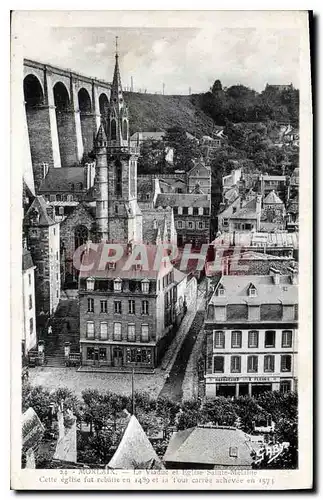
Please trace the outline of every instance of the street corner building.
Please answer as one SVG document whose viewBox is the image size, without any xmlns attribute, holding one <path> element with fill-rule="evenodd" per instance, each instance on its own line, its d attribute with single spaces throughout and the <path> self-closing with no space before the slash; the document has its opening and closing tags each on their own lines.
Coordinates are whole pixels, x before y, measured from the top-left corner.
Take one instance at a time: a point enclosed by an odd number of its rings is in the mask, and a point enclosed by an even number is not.
<svg viewBox="0 0 323 500">
<path fill-rule="evenodd" d="M 113 263 L 107 263 L 104 271 L 93 271 L 88 278 L 88 272 L 84 273 L 80 272 L 79 289 L 80 313 L 80 342 L 82 357 L 82 365 L 121 367 L 152 368 L 157 365 L 172 337 L 178 311 L 177 304 L 177 283 L 174 277 L 174 269 L 172 265 L 166 262 L 155 271 L 154 264 L 158 247 L 153 245 L 145 247 L 149 266 L 146 270 L 135 260 L 128 270 L 124 270 L 133 250 L 132 244 L 124 246 L 124 257 Z"/>
<path fill-rule="evenodd" d="M 297 387 L 298 316 L 298 276 L 296 271 L 288 275 L 281 275 L 279 271 L 272 269 L 269 275 L 223 275 L 212 291 L 207 307 L 205 322 L 206 350 L 205 355 L 205 383 L 206 397 L 250 395 L 255 396 L 266 391 L 296 391 Z"/>
</svg>

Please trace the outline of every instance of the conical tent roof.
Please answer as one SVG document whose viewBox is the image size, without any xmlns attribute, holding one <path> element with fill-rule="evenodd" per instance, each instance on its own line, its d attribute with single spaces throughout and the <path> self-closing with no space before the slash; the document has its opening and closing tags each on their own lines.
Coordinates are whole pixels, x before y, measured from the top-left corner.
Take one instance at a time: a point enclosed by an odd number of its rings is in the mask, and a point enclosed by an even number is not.
<svg viewBox="0 0 323 500">
<path fill-rule="evenodd" d="M 161 462 L 143 429 L 135 416 L 131 416 L 122 438 L 116 451 L 109 463 L 107 467 L 114 469 L 162 469 L 164 468 Z"/>
</svg>

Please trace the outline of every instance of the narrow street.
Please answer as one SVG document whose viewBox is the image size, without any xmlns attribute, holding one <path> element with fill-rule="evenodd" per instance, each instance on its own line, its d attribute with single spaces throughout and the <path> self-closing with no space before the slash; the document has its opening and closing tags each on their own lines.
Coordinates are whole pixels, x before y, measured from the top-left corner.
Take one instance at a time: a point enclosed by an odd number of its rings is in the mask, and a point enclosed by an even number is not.
<svg viewBox="0 0 323 500">
<path fill-rule="evenodd" d="M 183 395 L 182 385 L 184 380 L 187 364 L 198 335 L 203 325 L 204 319 L 204 299 L 196 313 L 195 317 L 178 353 L 174 363 L 169 373 L 169 375 L 159 395 L 160 397 L 165 396 L 174 401 L 181 402 Z M 204 295 L 204 289 L 197 292 Z"/>
</svg>

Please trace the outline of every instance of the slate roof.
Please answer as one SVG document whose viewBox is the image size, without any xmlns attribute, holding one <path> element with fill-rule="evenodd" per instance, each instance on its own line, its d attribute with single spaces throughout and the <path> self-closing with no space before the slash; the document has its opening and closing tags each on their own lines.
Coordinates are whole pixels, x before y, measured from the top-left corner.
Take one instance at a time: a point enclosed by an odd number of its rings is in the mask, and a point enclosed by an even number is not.
<svg viewBox="0 0 323 500">
<path fill-rule="evenodd" d="M 265 245 L 268 247 L 285 247 L 298 248 L 299 244 L 298 242 L 299 238 L 298 232 L 294 232 L 290 233 L 286 231 L 282 231 L 274 233 L 262 232 L 241 232 L 235 231 L 235 246 L 248 247 L 252 246 L 257 247 L 262 247 Z M 220 246 L 222 245 L 229 246 L 233 244 L 232 242 L 233 236 L 231 233 L 223 233 L 214 240 L 213 240 L 212 244 Z"/>
<path fill-rule="evenodd" d="M 136 417 L 132 415 L 127 426 L 117 449 L 107 466 L 112 469 L 123 469 L 128 470 L 140 468 L 141 469 L 165 469 L 151 444 L 142 427 Z"/>
<path fill-rule="evenodd" d="M 99 264 L 102 253 L 102 243 L 97 247 L 95 252 L 95 256 L 93 256 L 93 251 L 90 250 L 89 254 L 84 254 L 84 258 L 82 262 L 85 266 L 92 264 L 89 270 L 83 270 L 81 269 L 79 274 L 80 278 L 85 278 L 92 277 L 98 279 L 110 279 L 123 278 L 139 280 L 146 278 L 155 279 L 168 273 L 173 266 L 170 262 L 166 262 L 162 265 L 158 266 L 160 253 L 159 245 L 147 245 L 143 243 L 138 245 L 134 244 L 132 253 L 136 255 L 133 259 L 142 260 L 142 268 L 137 270 L 133 265 L 127 270 L 127 263 L 131 263 L 131 255 L 127 250 L 127 245 L 117 245 L 123 248 L 123 254 L 121 258 L 116 261 L 114 269 L 111 269 L 107 264 L 105 269 L 99 269 Z M 143 264 L 147 258 L 147 265 Z M 111 249 L 111 254 L 114 254 Z"/>
<path fill-rule="evenodd" d="M 244 204 L 242 208 L 239 209 L 229 217 L 232 219 L 253 219 L 257 218 L 256 207 L 256 197 Z"/>
<path fill-rule="evenodd" d="M 219 466 L 226 467 L 241 467 L 246 466 L 251 467 L 253 461 L 251 455 L 252 450 L 258 447 L 258 443 L 251 441 L 251 436 L 249 436 L 239 429 L 219 427 L 195 427 L 174 433 L 171 438 L 165 454 L 163 458 L 164 462 L 187 463 Z M 238 447 L 238 456 L 234 457 L 230 456 L 230 448 Z"/>
<path fill-rule="evenodd" d="M 39 215 L 39 221 L 36 226 L 39 226 L 44 227 L 52 225 L 57 223 L 48 215 L 47 210 L 48 206 L 46 202 L 42 196 L 36 196 L 28 210 L 25 216 L 24 221 L 26 223 L 30 223 L 30 215 L 31 215 L 33 211 L 38 210 L 37 211 Z"/>
<path fill-rule="evenodd" d="M 41 184 L 39 190 L 40 193 L 51 192 L 65 192 L 72 193 L 76 191 L 81 191 L 78 184 L 82 183 L 84 189 L 85 185 L 84 172 L 84 167 L 74 166 L 70 167 L 54 168 L 50 169 Z M 70 185 L 72 182 L 74 185 L 74 191 L 71 190 Z"/>
<path fill-rule="evenodd" d="M 162 210 L 150 209 L 142 209 L 142 239 L 144 243 L 155 243 L 159 231 L 160 236 L 162 240 L 167 240 L 166 236 L 168 236 L 164 234 L 165 223 L 166 225 L 166 229 L 170 226 L 172 217 L 172 209 L 167 209 Z M 156 221 L 156 227 L 154 227 L 154 221 Z"/>
<path fill-rule="evenodd" d="M 34 265 L 30 251 L 26 249 L 23 249 L 22 262 L 22 270 L 25 271 L 34 267 Z"/>
<path fill-rule="evenodd" d="M 274 284 L 273 276 L 269 275 L 224 275 L 221 279 L 218 285 L 222 284 L 225 290 L 225 296 L 216 296 L 216 288 L 209 304 L 225 305 L 228 304 L 262 304 L 266 303 L 271 304 L 298 304 L 298 284 L 291 284 L 291 277 L 286 275 L 281 275 L 279 284 Z M 257 297 L 252 297 L 248 295 L 248 290 L 251 283 L 257 288 Z"/>
<path fill-rule="evenodd" d="M 31 406 L 22 414 L 22 447 L 26 450 L 30 448 L 39 444 L 42 439 L 45 429 L 37 414 Z"/>
<path fill-rule="evenodd" d="M 279 197 L 274 190 L 271 190 L 265 198 L 263 202 L 265 204 L 283 204 L 283 202 Z"/>
<path fill-rule="evenodd" d="M 167 193 L 162 193 L 157 196 L 155 204 L 156 207 L 162 206 L 163 207 L 172 207 L 176 206 L 187 207 L 210 207 L 210 195 L 204 194 L 199 194 Z"/>
</svg>

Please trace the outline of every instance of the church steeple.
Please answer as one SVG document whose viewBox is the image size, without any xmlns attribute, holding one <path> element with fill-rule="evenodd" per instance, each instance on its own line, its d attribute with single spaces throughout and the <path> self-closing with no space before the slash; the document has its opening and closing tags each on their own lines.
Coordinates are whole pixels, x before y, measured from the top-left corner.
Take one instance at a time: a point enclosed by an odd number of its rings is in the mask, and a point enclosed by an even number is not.
<svg viewBox="0 0 323 500">
<path fill-rule="evenodd" d="M 129 138 L 128 110 L 123 95 L 119 65 L 118 42 L 118 37 L 116 37 L 116 44 L 115 65 L 113 79 L 111 87 L 110 106 L 110 116 L 108 133 L 109 135 L 109 141 L 111 141 L 111 146 L 124 147 L 128 146 Z"/>
</svg>

